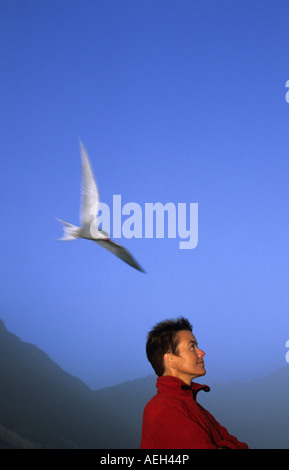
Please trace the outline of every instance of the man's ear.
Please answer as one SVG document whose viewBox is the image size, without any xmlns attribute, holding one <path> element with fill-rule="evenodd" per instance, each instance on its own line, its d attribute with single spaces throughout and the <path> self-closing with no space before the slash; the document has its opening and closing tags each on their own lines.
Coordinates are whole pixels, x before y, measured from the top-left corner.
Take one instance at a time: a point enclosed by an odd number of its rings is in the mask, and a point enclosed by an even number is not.
<svg viewBox="0 0 289 470">
<path fill-rule="evenodd" d="M 175 361 L 173 355 L 170 353 L 165 353 L 163 357 L 164 361 L 165 368 L 168 369 L 174 369 L 175 367 Z"/>
</svg>

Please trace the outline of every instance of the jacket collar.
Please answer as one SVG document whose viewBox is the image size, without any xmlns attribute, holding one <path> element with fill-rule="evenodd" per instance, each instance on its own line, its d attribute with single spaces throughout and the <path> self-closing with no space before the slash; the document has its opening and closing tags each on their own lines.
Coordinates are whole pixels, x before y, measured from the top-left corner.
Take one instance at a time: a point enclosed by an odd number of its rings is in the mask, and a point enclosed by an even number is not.
<svg viewBox="0 0 289 470">
<path fill-rule="evenodd" d="M 156 387 L 157 385 L 158 394 L 164 394 L 168 396 L 172 396 L 185 399 L 186 398 L 192 399 L 192 395 L 194 400 L 196 400 L 197 393 L 201 390 L 205 390 L 204 391 L 209 393 L 210 389 L 207 385 L 203 385 L 193 382 L 192 382 L 190 386 L 180 379 L 172 376 L 162 376 L 157 378 Z"/>
</svg>

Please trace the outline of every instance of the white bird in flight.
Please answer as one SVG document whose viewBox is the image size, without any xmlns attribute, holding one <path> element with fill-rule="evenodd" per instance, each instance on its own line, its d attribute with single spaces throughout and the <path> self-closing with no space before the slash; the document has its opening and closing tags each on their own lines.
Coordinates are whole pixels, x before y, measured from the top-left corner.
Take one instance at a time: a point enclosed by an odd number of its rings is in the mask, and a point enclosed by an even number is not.
<svg viewBox="0 0 289 470">
<path fill-rule="evenodd" d="M 128 264 L 141 272 L 145 272 L 143 269 L 125 248 L 111 240 L 107 234 L 101 230 L 94 228 L 93 237 L 91 234 L 91 224 L 95 222 L 95 215 L 91 214 L 98 214 L 99 194 L 97 186 L 86 149 L 80 141 L 80 146 L 82 165 L 82 183 L 81 187 L 82 191 L 82 201 L 80 213 L 80 220 L 81 226 L 79 227 L 69 223 L 61 219 L 57 219 L 63 224 L 63 237 L 59 240 L 66 241 L 73 240 L 79 238 L 92 240 L 108 250 Z M 90 210 L 94 207 L 93 211 Z"/>
</svg>

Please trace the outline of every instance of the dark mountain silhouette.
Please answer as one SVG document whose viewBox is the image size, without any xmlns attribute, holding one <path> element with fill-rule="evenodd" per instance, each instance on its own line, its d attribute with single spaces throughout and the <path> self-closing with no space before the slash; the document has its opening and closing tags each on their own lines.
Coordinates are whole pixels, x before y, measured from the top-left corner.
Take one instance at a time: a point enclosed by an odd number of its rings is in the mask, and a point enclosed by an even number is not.
<svg viewBox="0 0 289 470">
<path fill-rule="evenodd" d="M 0 320 L 0 449 L 56 449 L 138 449 L 140 444 L 143 407 L 155 393 L 155 376 L 150 376 L 100 390 L 93 391 L 78 379 L 65 372 L 42 351 L 35 346 L 22 341 L 16 336 L 7 331 L 4 323 Z M 285 367 L 270 376 L 247 383 L 235 382 L 225 385 L 218 384 L 210 385 L 212 391 L 199 397 L 199 401 L 232 433 L 249 444 L 249 448 L 289 448 L 289 409 L 288 405 L 289 377 L 289 368 Z"/>
<path fill-rule="evenodd" d="M 126 447 L 133 431 L 122 422 L 122 416 L 118 417 L 110 408 L 109 404 L 103 403 L 101 399 L 102 395 L 92 391 L 78 379 L 65 372 L 44 353 L 35 346 L 21 341 L 18 337 L 8 332 L 3 322 L 0 320 L 0 447 L 18 448 L 21 442 L 21 447 L 49 448 L 108 448 L 112 446 L 116 448 Z M 117 395 L 112 400 L 117 401 Z"/>
</svg>

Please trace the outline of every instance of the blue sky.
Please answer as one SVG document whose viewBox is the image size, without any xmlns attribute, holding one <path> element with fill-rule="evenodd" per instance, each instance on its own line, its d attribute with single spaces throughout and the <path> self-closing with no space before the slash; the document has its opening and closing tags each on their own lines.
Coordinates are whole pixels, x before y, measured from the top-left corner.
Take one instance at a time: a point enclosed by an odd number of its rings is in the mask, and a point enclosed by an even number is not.
<svg viewBox="0 0 289 470">
<path fill-rule="evenodd" d="M 182 315 L 190 319 L 200 346 L 206 353 L 207 381 L 249 380 L 285 366 L 286 342 L 289 338 L 288 247 L 289 105 L 285 99 L 289 68 L 288 2 L 280 1 L 110 0 L 2 0 L 0 8 L 0 58 L 1 68 L 0 117 L 2 165 L 0 190 L 2 219 L 1 236 L 1 317 L 9 330 L 44 350 L 67 371 L 77 376 L 94 389 L 150 374 L 152 370 L 145 357 L 146 334 L 157 321 Z M 80 168 L 79 137 L 88 150 L 103 202 L 111 205 L 113 195 L 121 194 L 123 203 L 134 202 L 142 206 L 148 202 L 198 203 L 199 213 L 198 247 L 192 250 L 180 250 L 178 239 L 116 239 L 132 252 L 148 274 L 139 273 L 92 242 L 81 240 L 60 244 L 61 228 L 56 217 L 78 224 L 80 196 Z"/>
</svg>

